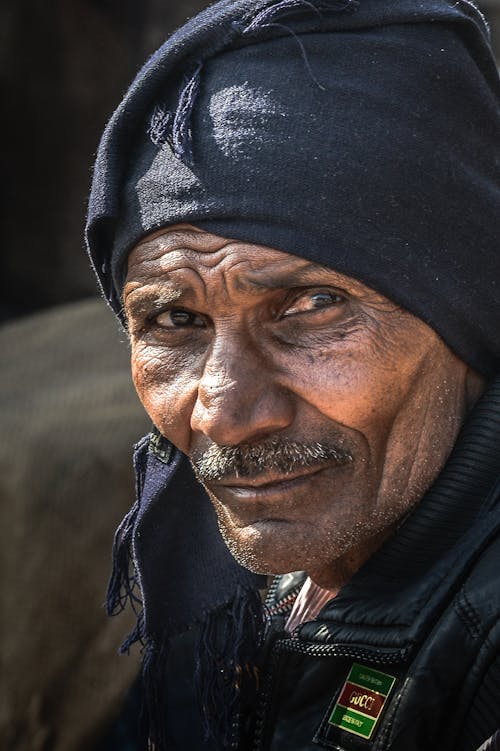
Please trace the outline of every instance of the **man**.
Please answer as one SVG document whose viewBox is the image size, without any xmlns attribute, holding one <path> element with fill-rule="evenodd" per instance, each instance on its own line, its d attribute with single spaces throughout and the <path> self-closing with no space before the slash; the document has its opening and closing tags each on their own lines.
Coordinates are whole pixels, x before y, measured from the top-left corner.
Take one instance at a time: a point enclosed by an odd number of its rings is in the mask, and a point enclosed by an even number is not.
<svg viewBox="0 0 500 751">
<path fill-rule="evenodd" d="M 500 85 L 480 13 L 469 0 L 367 0 L 255 2 L 218 2 L 179 31 L 146 64 L 107 127 L 97 160 L 88 225 L 89 249 L 107 300 L 129 328 L 135 384 L 155 428 L 137 447 L 138 500 L 117 533 L 109 610 L 142 602 L 137 629 L 125 642 L 144 641 L 144 689 L 151 748 L 308 750 L 316 748 L 476 750 L 500 725 L 499 597 L 496 579 L 498 511 L 498 310 L 498 144 Z M 263 617 L 259 591 L 274 573 Z"/>
</svg>

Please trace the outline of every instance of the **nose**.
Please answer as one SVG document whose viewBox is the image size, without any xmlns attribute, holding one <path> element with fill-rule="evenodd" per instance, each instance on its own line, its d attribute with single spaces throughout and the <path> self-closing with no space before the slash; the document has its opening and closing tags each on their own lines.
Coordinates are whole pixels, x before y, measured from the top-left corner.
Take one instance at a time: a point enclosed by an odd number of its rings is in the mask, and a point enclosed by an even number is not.
<svg viewBox="0 0 500 751">
<path fill-rule="evenodd" d="M 293 395 L 280 384 L 277 370 L 257 348 L 237 340 L 230 343 L 226 341 L 214 343 L 198 385 L 197 398 L 192 412 L 191 425 L 193 432 L 203 434 L 219 445 L 234 445 L 251 442 L 270 435 L 289 426 L 294 418 Z"/>
</svg>

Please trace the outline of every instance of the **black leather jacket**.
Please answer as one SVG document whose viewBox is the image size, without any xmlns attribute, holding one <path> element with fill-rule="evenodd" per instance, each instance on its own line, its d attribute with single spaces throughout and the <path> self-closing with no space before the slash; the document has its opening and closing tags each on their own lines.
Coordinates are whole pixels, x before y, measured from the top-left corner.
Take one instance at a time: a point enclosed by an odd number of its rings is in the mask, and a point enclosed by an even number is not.
<svg viewBox="0 0 500 751">
<path fill-rule="evenodd" d="M 242 723 L 237 748 L 246 751 L 317 751 L 318 747 L 348 751 L 474 751 L 500 727 L 500 398 L 477 411 L 438 481 L 399 530 L 312 622 L 302 624 L 291 637 L 284 630 L 284 623 L 304 577 L 302 573 L 276 578 L 268 597 L 272 623 L 267 636 L 259 699 L 252 716 Z"/>
</svg>

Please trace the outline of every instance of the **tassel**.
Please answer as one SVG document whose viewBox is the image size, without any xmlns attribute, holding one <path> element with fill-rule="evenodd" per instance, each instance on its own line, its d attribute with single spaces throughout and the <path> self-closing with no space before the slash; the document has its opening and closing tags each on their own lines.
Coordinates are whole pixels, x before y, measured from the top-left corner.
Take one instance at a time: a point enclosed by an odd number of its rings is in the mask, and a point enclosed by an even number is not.
<svg viewBox="0 0 500 751">
<path fill-rule="evenodd" d="M 229 748 L 232 730 L 240 709 L 253 704 L 258 688 L 258 653 L 262 643 L 265 627 L 264 608 L 258 591 L 240 589 L 232 603 L 207 615 L 202 625 L 197 647 L 195 680 L 205 736 L 205 740 L 216 739 L 218 749 Z M 149 751 L 167 751 L 172 744 L 168 728 L 168 682 L 167 677 L 170 643 L 168 635 L 149 637 L 144 646 L 142 670 L 143 702 L 142 721 Z"/>
<path fill-rule="evenodd" d="M 115 534 L 112 551 L 112 571 L 107 591 L 106 602 L 106 611 L 109 616 L 117 615 L 122 612 L 129 602 L 137 618 L 136 626 L 126 638 L 120 648 L 120 653 L 128 652 L 132 644 L 142 639 L 143 633 L 143 622 L 142 601 L 137 593 L 139 586 L 133 561 L 132 550 L 133 533 L 140 506 L 140 501 L 147 457 L 147 452 L 150 436 L 148 435 L 135 446 L 134 457 L 134 466 L 136 481 L 136 500 L 118 527 Z"/>
<path fill-rule="evenodd" d="M 147 132 L 153 144 L 159 146 L 168 143 L 176 157 L 187 165 L 192 165 L 192 146 L 191 117 L 199 87 L 202 64 L 200 63 L 193 74 L 186 82 L 179 96 L 178 104 L 175 113 L 169 112 L 159 105 L 155 106 Z"/>
<path fill-rule="evenodd" d="M 230 744 L 232 727 L 240 709 L 247 704 L 252 704 L 258 689 L 258 653 L 262 643 L 265 625 L 264 609 L 258 591 L 239 589 L 232 603 L 224 608 L 208 615 L 202 626 L 197 650 L 196 679 L 206 741 L 212 736 L 223 749 Z"/>
<path fill-rule="evenodd" d="M 186 83 L 180 95 L 177 109 L 173 120 L 172 135 L 173 150 L 177 157 L 186 164 L 192 165 L 192 148 L 191 117 L 196 98 L 199 88 L 202 64 L 199 64 L 191 78 Z"/>
<path fill-rule="evenodd" d="M 157 146 L 162 146 L 167 141 L 172 148 L 172 139 L 170 134 L 172 122 L 172 114 L 164 109 L 159 105 L 156 105 L 151 118 L 149 127 L 147 131 L 153 144 Z"/>
<path fill-rule="evenodd" d="M 298 44 L 304 63 L 312 82 L 323 92 L 326 88 L 316 79 L 308 59 L 306 50 L 298 34 L 291 28 L 276 21 L 294 13 L 313 12 L 321 17 L 321 11 L 340 12 L 358 6 L 358 0 L 282 0 L 279 2 L 267 5 L 254 16 L 249 24 L 243 29 L 242 34 L 247 35 L 255 33 L 262 29 L 271 28 L 281 28 L 292 36 Z"/>
<path fill-rule="evenodd" d="M 152 636 L 144 646 L 142 669 L 143 705 L 141 723 L 145 728 L 147 740 L 147 751 L 167 751 L 170 744 L 167 716 L 168 699 L 167 678 L 167 667 L 170 643 L 168 639 L 159 639 Z"/>
<path fill-rule="evenodd" d="M 311 11 L 321 16 L 321 11 L 329 12 L 341 12 L 358 5 L 357 0 L 281 0 L 280 2 L 268 4 L 255 15 L 250 23 L 244 28 L 243 33 L 248 34 L 254 33 L 260 29 L 273 26 L 276 19 L 286 17 L 296 13 Z"/>
<path fill-rule="evenodd" d="M 127 636 L 119 648 L 119 654 L 129 654 L 131 646 L 138 642 L 144 643 L 144 616 L 142 608 L 136 613 L 137 619 L 136 624 L 134 628 Z"/>
<path fill-rule="evenodd" d="M 112 551 L 112 571 L 107 591 L 106 606 L 107 614 L 111 616 L 121 613 L 129 601 L 135 609 L 141 602 L 135 593 L 137 582 L 133 570 L 131 558 L 131 547 L 134 525 L 139 509 L 139 503 L 137 499 L 118 527 L 115 534 Z"/>
</svg>

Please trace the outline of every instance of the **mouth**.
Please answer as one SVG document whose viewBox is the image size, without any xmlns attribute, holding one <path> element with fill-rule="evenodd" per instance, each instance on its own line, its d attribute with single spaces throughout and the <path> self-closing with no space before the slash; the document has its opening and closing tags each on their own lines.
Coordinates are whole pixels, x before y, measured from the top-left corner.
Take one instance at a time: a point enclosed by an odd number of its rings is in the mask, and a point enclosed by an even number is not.
<svg viewBox="0 0 500 751">
<path fill-rule="evenodd" d="M 255 477 L 233 477 L 217 483 L 216 490 L 223 489 L 239 497 L 258 498 L 268 497 L 296 489 L 300 488 L 301 485 L 305 485 L 314 477 L 320 474 L 331 466 L 320 466 L 304 468 L 300 472 L 285 474 L 269 473 Z M 211 488 L 216 492 L 215 488 Z"/>
</svg>

